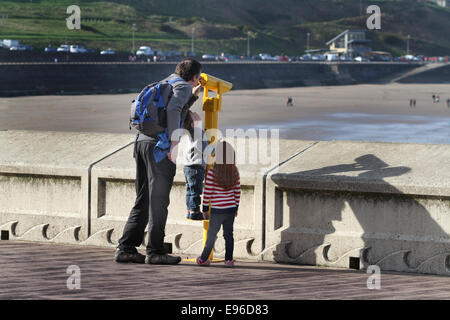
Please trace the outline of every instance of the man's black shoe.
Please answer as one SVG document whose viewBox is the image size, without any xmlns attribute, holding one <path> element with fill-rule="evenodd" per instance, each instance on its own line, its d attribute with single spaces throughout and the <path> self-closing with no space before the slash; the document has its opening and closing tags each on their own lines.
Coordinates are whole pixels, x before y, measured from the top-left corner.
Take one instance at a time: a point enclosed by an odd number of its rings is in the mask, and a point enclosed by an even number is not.
<svg viewBox="0 0 450 320">
<path fill-rule="evenodd" d="M 135 253 L 130 253 L 117 249 L 115 253 L 115 255 L 114 259 L 116 262 L 125 263 L 131 262 L 136 263 L 144 263 L 145 261 L 145 256 L 137 252 Z"/>
<path fill-rule="evenodd" d="M 145 263 L 148 264 L 164 264 L 173 265 L 177 264 L 181 261 L 181 257 L 177 256 L 173 256 L 166 254 L 150 254 L 145 257 Z"/>
</svg>

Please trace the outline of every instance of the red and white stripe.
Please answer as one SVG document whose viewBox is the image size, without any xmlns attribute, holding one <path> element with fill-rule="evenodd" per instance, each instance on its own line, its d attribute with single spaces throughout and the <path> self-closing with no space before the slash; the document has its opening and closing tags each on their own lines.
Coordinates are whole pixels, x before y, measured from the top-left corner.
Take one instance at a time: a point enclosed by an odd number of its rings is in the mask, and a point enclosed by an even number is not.
<svg viewBox="0 0 450 320">
<path fill-rule="evenodd" d="M 217 185 L 214 176 L 214 171 L 212 166 L 208 171 L 206 178 L 204 191 L 203 196 L 203 206 L 208 207 L 211 203 L 211 208 L 224 209 L 239 206 L 241 193 L 239 173 L 237 176 L 236 182 L 234 187 L 228 190 L 221 187 Z"/>
</svg>

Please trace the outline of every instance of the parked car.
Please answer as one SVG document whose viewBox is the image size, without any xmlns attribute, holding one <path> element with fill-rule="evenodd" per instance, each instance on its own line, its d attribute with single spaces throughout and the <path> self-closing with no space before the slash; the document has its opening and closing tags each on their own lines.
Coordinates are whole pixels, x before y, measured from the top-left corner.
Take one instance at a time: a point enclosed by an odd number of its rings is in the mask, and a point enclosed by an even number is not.
<svg viewBox="0 0 450 320">
<path fill-rule="evenodd" d="M 335 54 L 328 54 L 326 55 L 325 56 L 327 61 L 338 61 L 339 59 L 339 57 Z"/>
<path fill-rule="evenodd" d="M 312 60 L 312 55 L 310 54 L 305 54 L 301 56 L 300 59 L 302 61 L 308 61 Z"/>
<path fill-rule="evenodd" d="M 420 59 L 412 55 L 406 55 L 400 58 L 403 58 L 402 61 L 420 61 Z"/>
<path fill-rule="evenodd" d="M 347 56 L 340 56 L 339 59 L 341 61 L 352 61 L 352 58 Z"/>
<path fill-rule="evenodd" d="M 224 55 L 220 55 L 215 57 L 216 61 L 228 62 L 229 58 Z"/>
<path fill-rule="evenodd" d="M 161 55 L 161 51 L 159 54 L 154 56 L 153 59 L 154 62 L 166 61 L 166 57 L 165 55 Z"/>
<path fill-rule="evenodd" d="M 359 56 L 357 57 L 356 58 L 355 56 L 354 61 L 361 62 L 367 62 L 368 60 L 369 59 Z"/>
<path fill-rule="evenodd" d="M 18 40 L 4 39 L 3 42 L 4 46 L 7 48 L 15 47 L 19 47 L 19 42 Z"/>
<path fill-rule="evenodd" d="M 370 57 L 370 61 L 380 61 L 382 62 L 391 61 L 391 58 L 386 56 L 380 55 L 373 55 L 371 56 Z"/>
<path fill-rule="evenodd" d="M 87 51 L 83 46 L 79 45 L 71 45 L 70 48 L 70 53 L 87 53 Z"/>
<path fill-rule="evenodd" d="M 87 48 L 86 51 L 88 53 L 96 53 L 96 50 L 91 48 Z"/>
<path fill-rule="evenodd" d="M 420 60 L 418 61 L 425 61 L 425 56 L 423 55 L 419 55 L 416 57 Z"/>
<path fill-rule="evenodd" d="M 326 60 L 326 56 L 321 54 L 317 54 L 313 56 L 312 55 L 312 60 L 315 61 L 324 61 Z"/>
<path fill-rule="evenodd" d="M 221 55 L 215 57 L 216 61 L 220 61 L 227 62 L 232 60 L 236 60 L 237 58 L 237 57 L 230 54 L 221 53 Z"/>
<path fill-rule="evenodd" d="M 70 46 L 68 45 L 59 45 L 61 46 L 57 48 L 57 52 L 70 52 Z"/>
<path fill-rule="evenodd" d="M 144 56 L 149 56 L 154 54 L 153 50 L 150 47 L 146 46 L 141 46 L 136 53 L 137 56 L 146 55 Z"/>
<path fill-rule="evenodd" d="M 172 57 L 178 57 L 182 55 L 181 52 L 177 51 L 178 50 L 175 50 L 167 52 L 167 56 Z"/>
<path fill-rule="evenodd" d="M 57 52 L 57 49 L 53 47 L 49 46 L 50 47 L 46 47 L 44 50 L 44 52 Z"/>
<path fill-rule="evenodd" d="M 216 57 L 213 55 L 208 54 L 204 54 L 202 57 L 203 60 L 215 60 Z"/>
<path fill-rule="evenodd" d="M 10 47 L 10 51 L 31 51 L 32 49 L 33 48 L 29 45 L 22 45 L 18 46 L 14 46 Z"/>
<path fill-rule="evenodd" d="M 264 53 L 260 53 L 259 56 L 260 56 L 262 60 L 267 61 L 276 61 L 279 60 L 275 57 L 272 57 L 270 54 Z"/>
<path fill-rule="evenodd" d="M 277 60 L 275 61 L 283 61 L 290 62 L 291 60 L 288 56 L 282 55 L 278 56 L 273 57 Z"/>
<path fill-rule="evenodd" d="M 115 51 L 113 49 L 109 48 L 100 52 L 101 55 L 114 55 L 115 53 Z"/>
</svg>

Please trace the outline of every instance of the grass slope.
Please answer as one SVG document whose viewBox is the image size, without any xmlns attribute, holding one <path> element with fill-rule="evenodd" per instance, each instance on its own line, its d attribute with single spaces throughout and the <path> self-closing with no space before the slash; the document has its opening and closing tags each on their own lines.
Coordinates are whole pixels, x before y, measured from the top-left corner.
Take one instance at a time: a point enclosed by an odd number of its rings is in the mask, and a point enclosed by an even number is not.
<svg viewBox="0 0 450 320">
<path fill-rule="evenodd" d="M 12 38 L 41 49 L 49 44 L 76 43 L 99 49 L 110 47 L 122 51 L 130 51 L 132 44 L 132 24 L 136 23 L 136 46 L 145 45 L 164 50 L 190 51 L 192 31 L 195 27 L 195 48 L 198 53 L 218 54 L 222 52 L 238 54 L 245 54 L 247 46 L 247 30 L 252 31 L 251 53 L 267 52 L 274 54 L 284 53 L 296 56 L 304 51 L 306 43 L 306 33 L 311 32 L 311 48 L 323 48 L 328 40 L 348 28 L 364 28 L 369 15 L 364 14 L 365 6 L 373 4 L 379 5 L 382 13 L 382 30 L 368 32 L 373 50 L 385 50 L 397 55 L 405 53 L 407 35 L 411 34 L 411 51 L 416 54 L 437 55 L 450 55 L 450 9 L 440 7 L 428 2 L 417 0 L 361 0 L 349 0 L 196 0 L 192 1 L 176 0 L 115 0 L 103 1 L 81 0 L 34 0 L 0 1 L 0 39 Z M 70 30 L 66 28 L 67 6 L 77 4 L 81 7 L 82 30 Z"/>
</svg>

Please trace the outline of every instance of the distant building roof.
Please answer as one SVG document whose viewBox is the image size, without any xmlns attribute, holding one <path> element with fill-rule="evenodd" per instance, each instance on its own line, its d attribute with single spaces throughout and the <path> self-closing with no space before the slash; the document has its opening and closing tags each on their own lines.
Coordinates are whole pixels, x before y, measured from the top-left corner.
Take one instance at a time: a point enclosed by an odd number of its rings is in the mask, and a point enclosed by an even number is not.
<svg viewBox="0 0 450 320">
<path fill-rule="evenodd" d="M 365 30 L 349 29 L 347 29 L 340 34 L 336 36 L 325 44 L 328 45 L 329 45 L 347 33 L 354 33 L 361 32 L 365 33 Z"/>
<path fill-rule="evenodd" d="M 371 42 L 371 40 L 365 39 L 364 40 L 360 39 L 358 40 L 352 40 L 348 41 L 349 44 L 354 43 L 367 43 Z"/>
<path fill-rule="evenodd" d="M 321 49 L 313 49 L 305 50 L 305 53 L 312 53 L 323 52 L 328 51 L 328 48 L 325 48 Z"/>
</svg>

